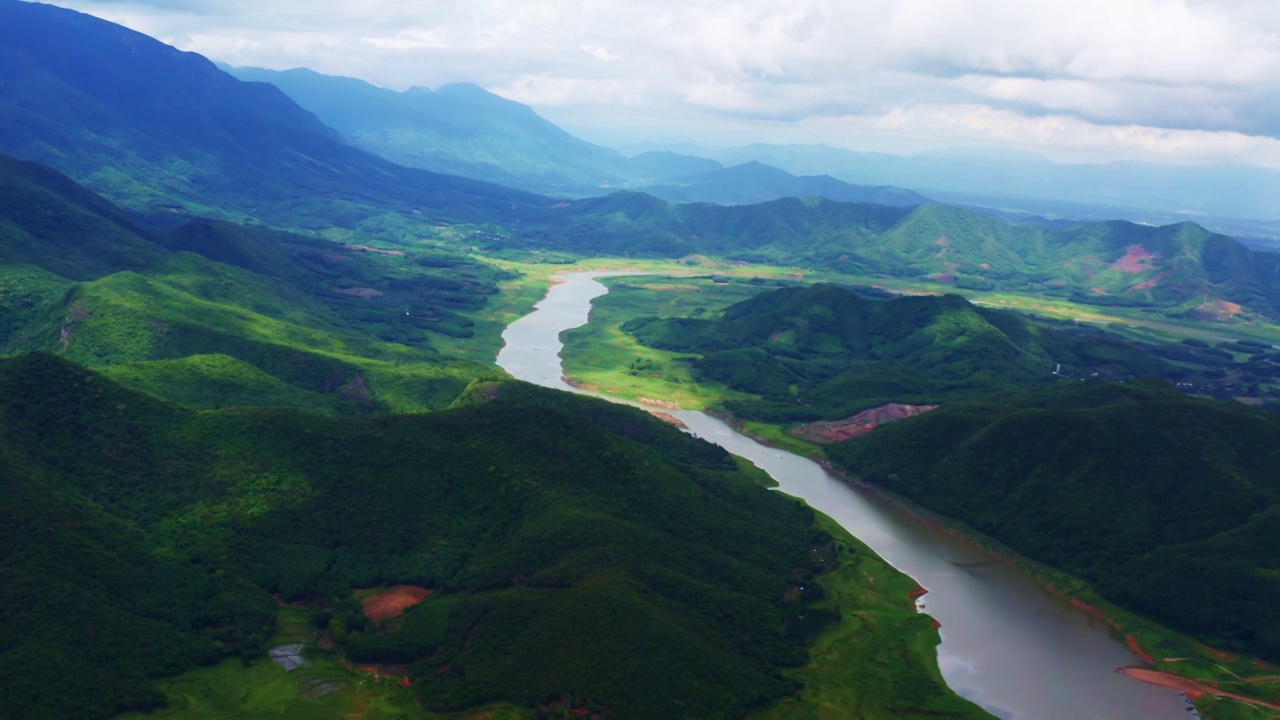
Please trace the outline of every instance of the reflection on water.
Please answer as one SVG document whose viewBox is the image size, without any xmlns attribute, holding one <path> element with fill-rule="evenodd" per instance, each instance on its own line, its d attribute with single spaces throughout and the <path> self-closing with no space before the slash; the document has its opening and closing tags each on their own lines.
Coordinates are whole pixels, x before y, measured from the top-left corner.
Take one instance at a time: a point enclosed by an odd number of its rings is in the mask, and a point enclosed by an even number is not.
<svg viewBox="0 0 1280 720">
<path fill-rule="evenodd" d="M 1022 720 L 1128 720 L 1184 717 L 1185 705 L 1177 693 L 1132 681 L 1114 673 L 1114 667 L 1136 663 L 1135 657 L 1104 626 L 1038 587 L 1031 579 L 978 548 L 964 543 L 940 529 L 916 522 L 893 504 L 843 483 L 811 460 L 754 442 L 717 419 L 695 411 L 671 411 L 693 433 L 755 463 L 779 482 L 779 490 L 799 498 L 831 517 L 931 592 L 925 597 L 928 613 L 942 623 L 938 660 L 949 686 L 998 717 Z M 497 363 L 516 378 L 544 386 L 580 392 L 562 381 L 560 332 L 587 323 L 591 300 L 606 293 L 608 288 L 592 279 L 603 274 L 568 274 L 530 314 L 507 327 Z"/>
</svg>

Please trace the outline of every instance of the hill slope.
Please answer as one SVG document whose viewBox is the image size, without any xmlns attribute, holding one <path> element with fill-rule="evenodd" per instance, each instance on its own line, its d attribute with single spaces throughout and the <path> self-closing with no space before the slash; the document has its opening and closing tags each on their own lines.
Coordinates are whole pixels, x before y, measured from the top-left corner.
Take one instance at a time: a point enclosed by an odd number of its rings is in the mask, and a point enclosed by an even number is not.
<svg viewBox="0 0 1280 720">
<path fill-rule="evenodd" d="M 695 366 L 704 377 L 761 397 L 762 402 L 729 402 L 728 408 L 746 417 L 783 421 L 841 418 L 875 405 L 890 402 L 930 403 L 1016 385 L 1055 382 L 1063 375 L 1076 376 L 1102 371 L 1124 377 L 1164 371 L 1164 362 L 1099 331 L 1058 331 L 1006 312 L 975 307 L 957 295 L 868 299 L 843 286 L 821 284 L 766 292 L 726 308 L 717 318 L 635 319 L 622 327 L 644 344 L 661 349 L 701 354 Z"/>
<path fill-rule="evenodd" d="M 575 201 L 552 209 L 543 223 L 534 223 L 504 242 L 588 252 L 676 257 L 693 253 L 717 254 L 739 261 L 806 266 L 863 275 L 880 273 L 923 280 L 964 289 L 1004 289 L 1066 297 L 1081 303 L 1161 307 L 1171 314 L 1216 316 L 1238 311 L 1275 316 L 1280 306 L 1280 254 L 1254 251 L 1225 236 L 1211 233 L 1192 222 L 1153 228 L 1120 220 L 1055 231 L 1037 225 L 1017 224 L 941 204 L 907 208 L 833 202 L 822 198 L 782 199 L 750 206 L 674 205 L 639 193 L 621 192 L 602 198 Z M 1221 300 L 1243 308 L 1216 305 Z"/>
<path fill-rule="evenodd" d="M 0 352 L 52 351 L 94 366 L 112 366 L 111 372 L 128 383 L 201 407 L 234 404 L 281 404 L 328 410 L 424 409 L 446 407 L 472 379 L 493 375 L 493 370 L 440 355 L 433 345 L 473 333 L 470 313 L 486 306 L 503 274 L 466 258 L 436 253 L 389 252 L 201 219 L 169 231 L 140 226 L 111 204 L 49 168 L 0 156 L 0 343 Z"/>
<path fill-rule="evenodd" d="M 821 570 L 832 540 L 814 526 L 812 511 L 741 476 L 728 455 L 638 411 L 520 385 L 489 386 L 470 407 L 430 415 L 359 420 L 248 410 L 195 413 L 149 399 L 50 355 L 0 360 L 0 454 L 6 494 L 26 501 L 3 503 L 0 610 L 7 618 L 0 655 L 6 710 L 27 717 L 98 717 L 158 702 L 146 681 L 231 652 L 255 658 L 273 623 L 270 593 L 283 600 L 321 599 L 350 630 L 363 630 L 346 648 L 353 660 L 410 663 L 417 692 L 430 709 L 455 710 L 503 699 L 531 708 L 569 695 L 626 718 L 733 717 L 794 690 L 778 669 L 805 663 L 808 637 L 832 617 L 805 608 L 813 600 L 798 589 Z M 410 582 L 435 591 L 431 599 L 380 631 L 349 612 L 351 588 Z"/>
<path fill-rule="evenodd" d="M 271 83 L 354 144 L 403 165 L 495 182 L 547 194 L 588 194 L 598 192 L 603 183 L 619 184 L 623 156 L 611 150 L 582 141 L 537 115 L 530 107 L 500 97 L 472 84 L 453 84 L 434 90 L 416 87 L 402 93 L 380 88 L 356 79 L 328 76 L 304 68 L 280 71 L 255 68 L 229 68 L 229 72 L 242 80 Z"/>
<path fill-rule="evenodd" d="M 0 1 L 0 81 L 7 90 L 0 99 L 0 151 L 51 165 L 117 201 L 157 215 L 180 213 L 260 218 L 287 227 L 351 226 L 377 219 L 401 227 L 423 225 L 422 220 L 479 222 L 545 203 L 536 196 L 470 180 L 407 169 L 345 144 L 338 135 L 271 85 L 238 81 L 195 53 L 185 53 L 120 26 L 70 10 L 17 0 Z"/>
<path fill-rule="evenodd" d="M 1217 646 L 1280 660 L 1280 485 L 1279 475 L 1280 417 L 1232 403 L 1192 399 L 1159 384 L 1079 383 L 945 406 L 928 414 L 883 427 L 868 435 L 826 447 L 830 457 L 852 472 L 935 511 L 960 520 L 1028 556 L 1087 579 L 1108 599 Z"/>
</svg>

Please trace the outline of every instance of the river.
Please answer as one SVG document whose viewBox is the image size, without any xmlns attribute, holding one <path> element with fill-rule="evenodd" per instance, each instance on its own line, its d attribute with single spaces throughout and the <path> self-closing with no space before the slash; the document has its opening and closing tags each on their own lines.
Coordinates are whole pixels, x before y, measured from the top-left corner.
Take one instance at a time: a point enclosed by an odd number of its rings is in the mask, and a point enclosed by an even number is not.
<svg viewBox="0 0 1280 720">
<path fill-rule="evenodd" d="M 930 591 L 921 601 L 925 611 L 942 623 L 939 664 L 949 686 L 998 717 L 1022 720 L 1138 720 L 1189 717 L 1180 694 L 1115 675 L 1115 667 L 1137 663 L 1135 656 L 1104 625 L 1047 592 L 1021 572 L 997 561 L 992 555 L 938 529 L 919 523 L 893 504 L 840 481 L 811 460 L 758 443 L 703 412 L 671 411 L 694 434 L 755 463 L 778 481 L 780 491 L 799 498 L 829 516 L 876 551 L 882 557 Z M 562 381 L 560 333 L 588 322 L 591 300 L 608 292 L 595 278 L 609 273 L 565 274 L 531 313 L 508 326 L 497 363 L 514 377 L 547 387 L 581 392 Z"/>
</svg>

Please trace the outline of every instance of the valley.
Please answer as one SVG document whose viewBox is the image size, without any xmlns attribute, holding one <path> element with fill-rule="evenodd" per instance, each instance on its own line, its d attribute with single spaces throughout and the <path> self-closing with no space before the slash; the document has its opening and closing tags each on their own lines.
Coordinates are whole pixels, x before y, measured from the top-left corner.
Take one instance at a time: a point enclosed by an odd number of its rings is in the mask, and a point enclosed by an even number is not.
<svg viewBox="0 0 1280 720">
<path fill-rule="evenodd" d="M 53 4 L 0 0 L 0 528 L 0 715 L 26 718 L 207 717 L 596 720 L 960 717 L 1275 720 L 1280 690 L 1280 523 L 1280 256 L 1172 213 L 1164 226 L 1116 218 L 1029 217 L 1015 208 L 961 207 L 871 176 L 855 181 L 808 169 L 850 155 L 758 145 L 704 155 L 655 150 L 631 155 L 578 138 L 525 105 L 466 81 L 396 90 L 352 77 L 215 62 L 114 22 Z M 1059 177 L 1113 178 L 1152 177 L 1150 168 L 1055 167 Z M 429 36 L 363 38 L 367 49 L 439 51 Z M 920 160 L 908 164 L 961 171 L 972 163 Z M 605 67 L 621 57 L 583 45 Z M 1064 187 L 1062 204 L 1093 194 Z"/>
</svg>

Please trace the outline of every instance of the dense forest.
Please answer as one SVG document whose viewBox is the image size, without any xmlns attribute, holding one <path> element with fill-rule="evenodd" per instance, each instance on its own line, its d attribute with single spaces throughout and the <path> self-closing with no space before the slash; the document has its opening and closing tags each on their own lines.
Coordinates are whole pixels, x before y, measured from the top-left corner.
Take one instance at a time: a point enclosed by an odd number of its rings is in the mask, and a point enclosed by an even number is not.
<svg viewBox="0 0 1280 720">
<path fill-rule="evenodd" d="M 163 702 L 148 680 L 231 654 L 256 659 L 272 629 L 275 599 L 333 604 L 350 633 L 352 659 L 406 663 L 427 708 L 452 711 L 502 699 L 533 707 L 569 693 L 622 718 L 735 717 L 796 690 L 779 669 L 804 664 L 811 635 L 836 618 L 808 606 L 821 595 L 812 578 L 828 566 L 832 539 L 815 527 L 811 510 L 740 475 L 728 454 L 636 410 L 513 383 L 479 385 L 458 408 L 427 415 L 350 419 L 265 409 L 192 412 L 132 391 L 54 356 L 39 354 L 0 361 L 5 492 L 2 544 L 11 549 L 0 566 L 0 611 L 5 617 L 0 665 L 7 710 L 25 717 L 102 717 Z M 408 612 L 397 631 L 377 632 L 357 613 L 340 614 L 354 587 L 411 583 L 436 591 L 432 600 Z"/>
<path fill-rule="evenodd" d="M 1233 403 L 1191 398 L 1156 380 L 1124 384 L 1079 382 L 948 404 L 926 415 L 889 425 L 863 437 L 827 446 L 828 455 L 851 472 L 984 532 L 1027 556 L 1088 580 L 1107 598 L 1219 647 L 1280 661 L 1280 567 L 1275 550 L 1280 544 L 1280 416 Z"/>
<path fill-rule="evenodd" d="M 728 307 L 719 315 L 696 318 L 641 318 L 626 323 L 622 328 L 646 346 L 696 355 L 695 367 L 703 377 L 760 397 L 756 400 L 730 400 L 724 406 L 740 417 L 786 422 L 841 418 L 887 402 L 930 403 L 1097 372 L 1118 379 L 1173 372 L 1165 360 L 1099 329 L 1054 328 L 1013 313 L 977 307 L 958 295 L 886 298 L 864 298 L 859 288 L 822 284 L 769 291 Z"/>
</svg>

